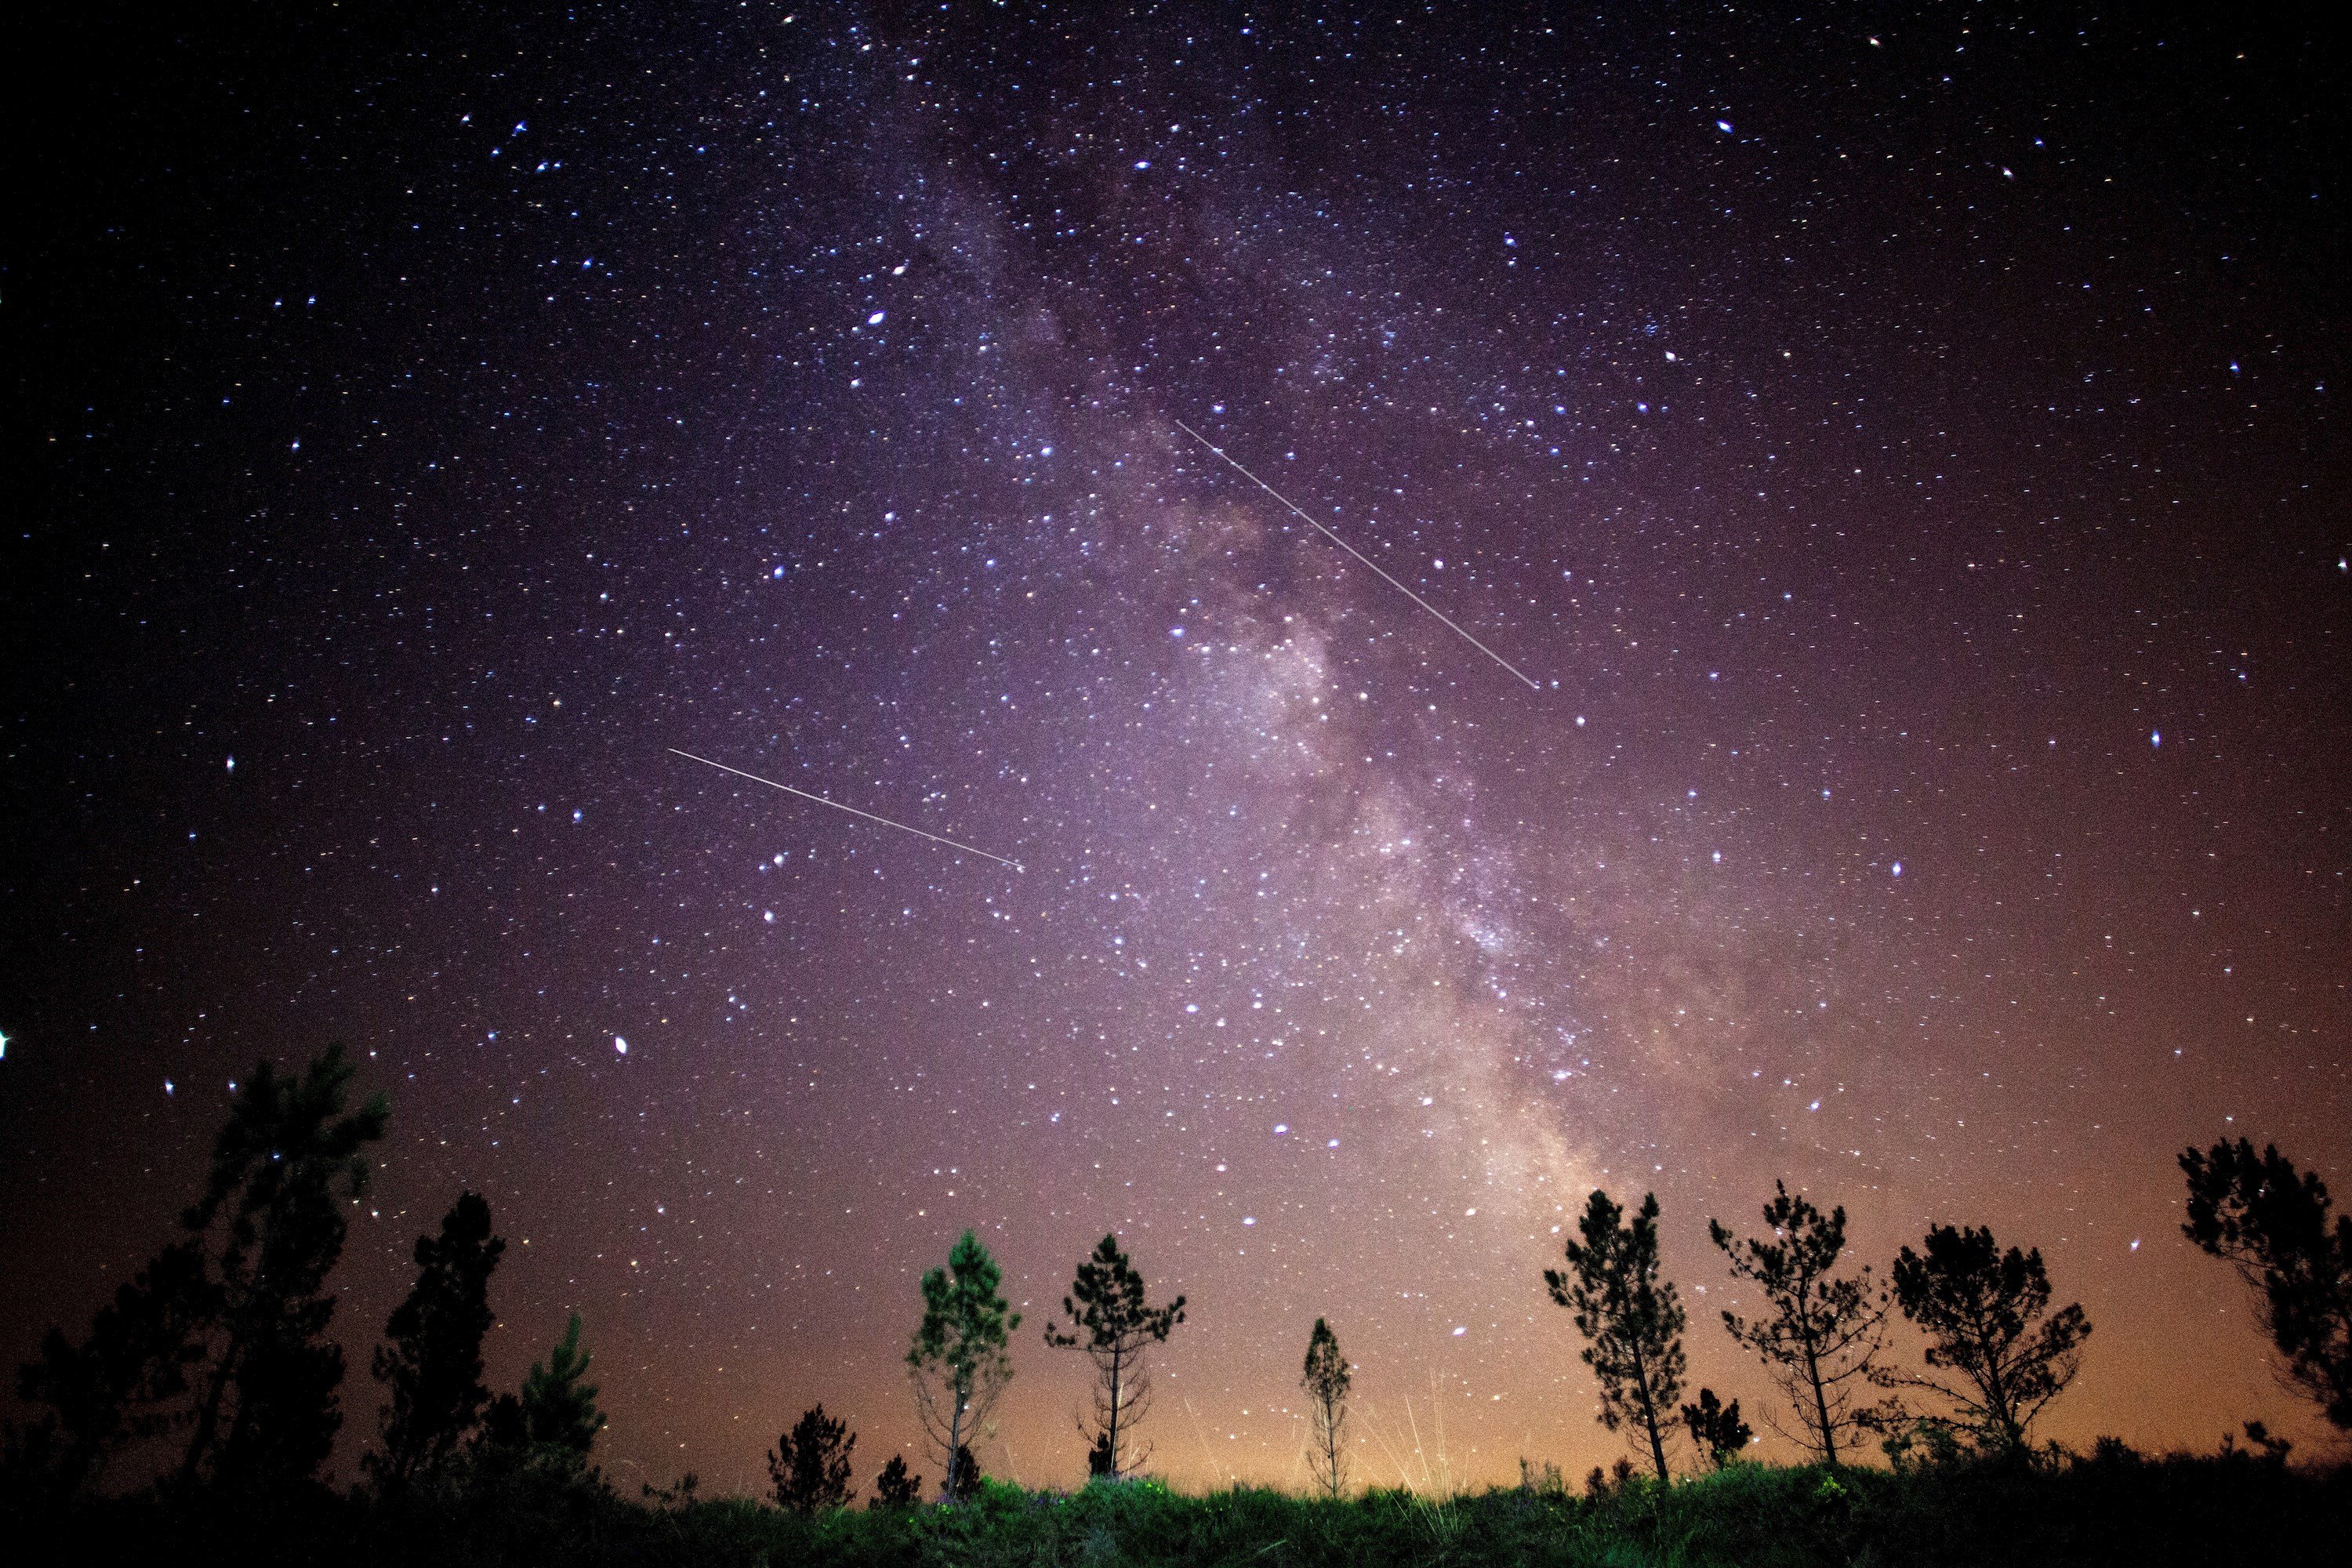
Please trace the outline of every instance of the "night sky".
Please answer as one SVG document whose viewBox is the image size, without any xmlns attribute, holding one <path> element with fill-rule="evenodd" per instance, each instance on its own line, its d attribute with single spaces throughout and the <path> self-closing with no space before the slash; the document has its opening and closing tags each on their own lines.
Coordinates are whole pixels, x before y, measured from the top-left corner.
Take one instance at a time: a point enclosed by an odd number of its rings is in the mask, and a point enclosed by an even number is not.
<svg viewBox="0 0 2352 1568">
<path fill-rule="evenodd" d="M 779 1429 L 819 1399 L 859 1430 L 858 1483 L 917 1434 L 902 1367 L 920 1272 L 975 1227 L 1029 1317 L 983 1465 L 1034 1486 L 1083 1479 L 1082 1360 L 1040 1340 L 1081 1255 L 1109 1228 L 1191 1316 L 1159 1356 L 1154 1468 L 1186 1487 L 1234 1477 L 1299 1486 L 1298 1362 L 1319 1314 L 1358 1366 L 1359 1479 L 1469 1483 L 1612 1460 L 1571 1322 L 1541 1285 L 1589 1189 L 1659 1195 L 1697 1385 L 1772 1402 L 1715 1318 L 1736 1296 L 1705 1221 L 1750 1228 L 1775 1177 L 1853 1214 L 1858 1253 L 1880 1265 L 1934 1218 L 2036 1246 L 2097 1331 L 2046 1436 L 2209 1447 L 2247 1416 L 2316 1434 L 2270 1377 L 2237 1280 L 2179 1236 L 2181 1146 L 2245 1133 L 2352 1187 L 2352 470 L 2336 407 L 2347 377 L 2347 58 L 2294 7 L 1453 7 L 1039 6 L 261 6 L 63 10 L 19 58 L 52 95 L 19 134 L 1 293 L 12 496 L 0 573 L 0 1357 L 85 1314 L 164 1239 L 244 1070 L 346 1041 L 394 1115 L 342 1267 L 347 1467 L 375 1429 L 364 1351 L 414 1273 L 407 1248 L 470 1185 L 506 1235 L 491 1371 L 506 1385 L 582 1310 L 613 1424 L 597 1451 L 615 1478 L 751 1489 Z M 1019 862 L 1018 870 L 681 760 L 674 746 Z M 1186 436 L 1184 421 L 1499 657 L 1492 658 Z"/>
</svg>

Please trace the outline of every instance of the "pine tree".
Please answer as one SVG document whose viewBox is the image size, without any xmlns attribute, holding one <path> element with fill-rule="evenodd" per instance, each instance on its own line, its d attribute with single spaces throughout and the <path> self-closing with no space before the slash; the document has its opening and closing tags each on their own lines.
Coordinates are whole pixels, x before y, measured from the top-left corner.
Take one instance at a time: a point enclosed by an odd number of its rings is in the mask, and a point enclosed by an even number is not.
<svg viewBox="0 0 2352 1568">
<path fill-rule="evenodd" d="M 1753 1439 L 1753 1430 L 1742 1417 L 1737 1398 L 1724 1405 L 1712 1389 L 1701 1387 L 1696 1403 L 1681 1405 L 1681 1420 L 1701 1455 L 1718 1471 L 1736 1461 Z"/>
<path fill-rule="evenodd" d="M 191 1374 L 207 1353 L 202 1333 L 218 1313 L 218 1297 L 203 1247 L 185 1240 L 168 1247 L 95 1314 L 89 1337 L 77 1343 L 53 1326 L 42 1341 L 39 1358 L 20 1370 L 19 1394 L 45 1410 L 25 1435 L 26 1453 L 39 1456 L 47 1484 L 64 1498 L 98 1483 L 110 1461 L 123 1449 L 185 1426 Z"/>
<path fill-rule="evenodd" d="M 569 1320 L 566 1334 L 552 1348 L 547 1363 L 533 1363 L 522 1386 L 518 1411 L 523 1440 L 535 1455 L 583 1465 L 607 1419 L 596 1404 L 598 1387 L 583 1382 L 593 1358 L 580 1348 L 583 1318 L 575 1311 Z"/>
<path fill-rule="evenodd" d="M 347 1230 L 344 1211 L 369 1184 L 371 1170 L 365 1149 L 383 1135 L 389 1110 L 382 1094 L 347 1113 L 344 1101 L 356 1068 L 340 1047 L 330 1047 L 299 1076 L 280 1077 L 268 1062 L 256 1065 L 215 1142 L 205 1194 L 182 1216 L 183 1226 L 209 1246 L 218 1310 L 206 1334 L 210 1348 L 178 1474 L 184 1483 L 205 1479 L 226 1489 L 278 1489 L 311 1479 L 331 1450 L 341 1421 L 338 1390 L 345 1369 L 342 1347 L 328 1336 L 337 1300 L 323 1285 L 341 1252 Z"/>
<path fill-rule="evenodd" d="M 1890 1304 L 1885 1289 L 1874 1286 L 1866 1265 L 1853 1277 L 1835 1272 L 1844 1245 L 1846 1216 L 1842 1205 L 1825 1215 L 1802 1196 L 1793 1196 L 1776 1181 L 1776 1195 L 1762 1210 L 1771 1239 L 1738 1239 L 1721 1224 L 1709 1220 L 1709 1237 L 1727 1256 L 1733 1277 L 1753 1282 L 1762 1292 L 1769 1315 L 1751 1321 L 1726 1310 L 1721 1318 L 1733 1338 L 1762 1358 L 1798 1413 L 1795 1431 L 1780 1428 L 1825 1465 L 1838 1466 L 1842 1441 L 1850 1447 L 1852 1433 L 1872 1423 L 1871 1413 L 1853 1405 L 1883 1342 Z"/>
<path fill-rule="evenodd" d="M 953 1503 L 969 1496 L 979 1479 L 969 1447 L 1013 1372 L 1005 1345 L 1022 1319 L 998 1293 L 1002 1270 L 969 1229 L 954 1244 L 946 1268 L 928 1270 L 919 1280 L 924 1310 L 906 1360 L 916 1395 L 919 1417 L 944 1463 L 943 1499 Z"/>
<path fill-rule="evenodd" d="M 1318 1318 L 1310 1334 L 1301 1384 L 1307 1399 L 1310 1466 L 1317 1486 L 1334 1500 L 1343 1495 L 1346 1462 L 1342 1436 L 1352 1373 L 1326 1320 Z"/>
<path fill-rule="evenodd" d="M 1988 1452 L 2021 1452 L 2032 1420 L 2074 1379 L 2091 1325 L 2078 1303 L 2050 1312 L 2052 1290 L 2039 1250 L 2000 1249 L 1990 1228 L 1931 1226 L 1921 1254 L 1902 1247 L 1893 1268 L 1893 1289 L 1905 1315 L 1927 1333 L 1927 1365 L 1952 1375 L 1937 1378 L 1874 1369 L 1873 1381 L 1885 1387 L 1921 1389 L 1937 1394 L 1953 1405 L 1957 1425 Z"/>
<path fill-rule="evenodd" d="M 1596 1188 L 1579 1224 L 1582 1241 L 1569 1240 L 1564 1252 L 1571 1271 L 1546 1270 L 1544 1279 L 1556 1303 L 1574 1310 L 1577 1328 L 1590 1342 L 1581 1356 L 1599 1379 L 1602 1426 L 1613 1432 L 1631 1421 L 1646 1439 L 1655 1473 L 1662 1481 L 1670 1478 L 1664 1439 L 1681 1392 L 1685 1363 L 1681 1339 L 1686 1319 L 1674 1285 L 1659 1279 L 1656 1198 L 1651 1194 L 1631 1223 L 1623 1223 L 1623 1210 Z"/>
<path fill-rule="evenodd" d="M 903 1456 L 893 1455 L 884 1465 L 875 1482 L 875 1495 L 869 1506 L 874 1511 L 911 1508 L 919 1498 L 921 1484 L 919 1476 L 912 1474 Z"/>
<path fill-rule="evenodd" d="M 856 1439 L 843 1421 L 827 1417 L 821 1403 L 803 1414 L 767 1458 L 776 1502 L 787 1510 L 806 1516 L 846 1506 L 851 1497 L 851 1456 Z"/>
<path fill-rule="evenodd" d="M 415 1286 L 387 1321 L 388 1345 L 377 1347 L 373 1359 L 373 1376 L 386 1385 L 391 1400 L 383 1415 L 383 1448 L 365 1461 L 380 1482 L 394 1488 L 442 1465 L 478 1422 L 490 1396 L 483 1382 L 482 1341 L 495 1320 L 487 1302 L 487 1283 L 504 1250 L 504 1240 L 492 1235 L 490 1208 L 479 1195 L 466 1190 L 444 1217 L 438 1237 L 419 1237 L 413 1253 L 419 1270 Z"/>
<path fill-rule="evenodd" d="M 2179 1159 L 2189 1188 L 2185 1236 L 2209 1254 L 2231 1263 L 2259 1300 L 2261 1322 L 2284 1361 L 2277 1371 L 2287 1386 L 2316 1404 L 2327 1420 L 2338 1428 L 2352 1429 L 2352 1214 L 2330 1217 L 2331 1197 L 2317 1174 L 2301 1173 L 2272 1145 L 2257 1155 L 2249 1140 L 2234 1143 L 2217 1142 L 2208 1153 L 2187 1149 Z"/>
<path fill-rule="evenodd" d="M 1107 1235 L 1078 1268 L 1071 1292 L 1062 1304 L 1072 1327 L 1065 1331 L 1050 1321 L 1044 1336 L 1049 1347 L 1082 1349 L 1094 1363 L 1096 1381 L 1091 1412 L 1078 1419 L 1079 1432 L 1089 1440 L 1091 1471 L 1115 1480 L 1130 1473 L 1149 1458 L 1149 1447 L 1137 1447 L 1131 1431 L 1150 1407 L 1150 1386 L 1142 1363 L 1147 1347 L 1166 1342 L 1173 1327 L 1183 1322 L 1186 1300 L 1181 1294 L 1162 1307 L 1147 1304 L 1143 1279 L 1118 1247 L 1115 1235 Z"/>
</svg>

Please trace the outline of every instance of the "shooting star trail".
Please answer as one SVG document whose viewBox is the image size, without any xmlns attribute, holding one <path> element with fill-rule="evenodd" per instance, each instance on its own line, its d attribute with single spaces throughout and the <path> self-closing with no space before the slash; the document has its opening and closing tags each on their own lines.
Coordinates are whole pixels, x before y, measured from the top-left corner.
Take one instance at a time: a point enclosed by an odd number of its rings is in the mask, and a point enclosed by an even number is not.
<svg viewBox="0 0 2352 1568">
<path fill-rule="evenodd" d="M 1018 873 L 1025 868 L 1017 861 L 890 819 L 700 756 L 674 748 L 665 748 L 673 754 L 870 821 L 905 831 L 926 839 L 1012 867 Z"/>
<path fill-rule="evenodd" d="M 1302 521 L 1309 524 L 1502 668 L 1533 689 L 1541 691 L 1540 684 L 1517 668 L 1355 548 L 1324 524 L 1306 512 L 1213 443 L 1172 415 L 1169 418 L 1194 440 L 1235 469 Z"/>
</svg>

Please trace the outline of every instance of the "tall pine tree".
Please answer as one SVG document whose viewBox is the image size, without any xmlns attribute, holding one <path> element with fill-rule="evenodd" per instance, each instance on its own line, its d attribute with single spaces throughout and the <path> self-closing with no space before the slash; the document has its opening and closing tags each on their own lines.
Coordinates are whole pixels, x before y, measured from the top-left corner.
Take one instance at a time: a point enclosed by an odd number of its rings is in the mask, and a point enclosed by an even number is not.
<svg viewBox="0 0 2352 1568">
<path fill-rule="evenodd" d="M 966 1230 L 953 1246 L 946 1268 L 928 1270 L 919 1282 L 924 1309 L 907 1357 L 919 1419 L 944 1464 L 943 1498 L 951 1504 L 969 1498 L 979 1479 L 970 1447 L 1013 1372 L 1005 1346 L 1022 1318 L 998 1292 L 1002 1271 L 973 1232 Z"/>
<path fill-rule="evenodd" d="M 1301 1386 L 1307 1399 L 1309 1466 L 1317 1486 L 1329 1498 L 1337 1500 L 1344 1490 L 1346 1464 L 1343 1439 L 1352 1373 L 1326 1320 L 1318 1318 L 1314 1324 L 1305 1360 Z"/>
<path fill-rule="evenodd" d="M 1546 1269 L 1545 1279 L 1555 1302 L 1574 1311 L 1577 1327 L 1589 1342 L 1581 1356 L 1599 1380 L 1602 1426 L 1614 1432 L 1630 1422 L 1646 1440 L 1655 1473 L 1662 1481 L 1670 1478 L 1664 1438 L 1680 1396 L 1685 1362 L 1681 1338 L 1686 1321 L 1675 1287 L 1660 1278 L 1656 1196 L 1648 1194 L 1642 1208 L 1628 1224 L 1622 1207 L 1596 1188 L 1579 1224 L 1582 1240 L 1565 1244 L 1569 1271 Z"/>
<path fill-rule="evenodd" d="M 483 1380 L 482 1342 L 495 1320 L 487 1301 L 487 1284 L 504 1250 L 504 1241 L 492 1234 L 489 1206 L 479 1195 L 465 1190 L 441 1222 L 439 1237 L 419 1237 L 413 1254 L 419 1271 L 412 1291 L 392 1312 L 385 1330 L 390 1342 L 375 1349 L 373 1373 L 386 1387 L 390 1401 L 382 1416 L 383 1447 L 366 1458 L 368 1468 L 382 1484 L 394 1489 L 444 1463 L 478 1423 L 490 1397 Z"/>
<path fill-rule="evenodd" d="M 339 1047 L 331 1047 L 297 1076 L 280 1077 L 268 1062 L 256 1066 L 216 1141 L 205 1194 L 183 1216 L 183 1226 L 209 1245 L 218 1310 L 207 1335 L 211 1355 L 196 1387 L 191 1430 L 178 1470 L 182 1482 L 205 1480 L 228 1490 L 273 1490 L 312 1479 L 331 1450 L 341 1421 L 338 1392 L 345 1370 L 342 1347 L 328 1336 L 337 1300 L 324 1280 L 341 1256 L 347 1230 L 344 1211 L 370 1183 L 367 1147 L 383 1136 L 389 1110 L 381 1094 L 351 1111 L 345 1102 L 356 1067 Z"/>
<path fill-rule="evenodd" d="M 1885 1289 L 1874 1285 L 1867 1265 L 1852 1276 L 1836 1272 L 1845 1243 L 1846 1213 L 1840 1205 L 1825 1215 L 1802 1196 L 1789 1194 L 1783 1183 L 1776 1183 L 1776 1195 L 1762 1210 L 1769 1238 L 1740 1238 L 1710 1218 L 1709 1236 L 1727 1257 L 1733 1277 L 1753 1283 L 1762 1294 L 1767 1314 L 1751 1320 L 1727 1309 L 1721 1318 L 1733 1338 L 1762 1358 L 1798 1415 L 1795 1429 L 1780 1428 L 1821 1462 L 1834 1467 L 1857 1429 L 1871 1424 L 1870 1412 L 1854 1405 L 1883 1342 L 1890 1303 Z"/>
<path fill-rule="evenodd" d="M 345 1244 L 345 1210 L 369 1183 L 368 1146 L 382 1136 L 389 1113 L 380 1094 L 352 1111 L 346 1103 L 355 1067 L 340 1047 L 331 1047 L 294 1076 L 262 1062 L 236 1091 L 227 1121 L 215 1139 L 204 1194 L 180 1217 L 185 1238 L 168 1247 L 95 1316 L 89 1335 L 78 1343 L 53 1330 L 20 1378 L 20 1392 L 45 1409 L 32 1433 L 58 1489 L 68 1493 L 94 1480 L 118 1452 L 144 1439 L 177 1438 L 178 1457 L 161 1465 L 173 1483 L 244 1492 L 276 1492 L 313 1479 L 342 1421 L 338 1393 L 344 1369 L 342 1348 L 329 1336 L 336 1300 L 324 1285 Z"/>
<path fill-rule="evenodd" d="M 1129 1473 L 1149 1458 L 1149 1447 L 1138 1447 L 1132 1430 L 1150 1408 L 1150 1385 L 1142 1363 L 1147 1347 L 1166 1342 L 1173 1327 L 1184 1321 L 1185 1297 L 1158 1307 L 1147 1303 L 1144 1283 L 1111 1235 L 1106 1235 L 1077 1269 L 1072 1290 L 1062 1304 L 1072 1326 L 1066 1331 L 1049 1321 L 1045 1337 L 1050 1347 L 1083 1349 L 1093 1363 L 1097 1378 L 1090 1413 L 1078 1421 L 1081 1435 L 1089 1439 L 1090 1472 L 1115 1480 Z"/>
</svg>

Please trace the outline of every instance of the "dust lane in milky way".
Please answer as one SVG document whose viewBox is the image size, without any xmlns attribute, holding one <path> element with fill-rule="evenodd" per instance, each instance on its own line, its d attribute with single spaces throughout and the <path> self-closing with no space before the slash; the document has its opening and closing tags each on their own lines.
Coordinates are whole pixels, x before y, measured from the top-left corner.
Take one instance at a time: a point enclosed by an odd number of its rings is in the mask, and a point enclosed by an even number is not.
<svg viewBox="0 0 2352 1568">
<path fill-rule="evenodd" d="M 583 1311 L 620 1477 L 752 1489 L 776 1433 L 821 1399 L 874 1466 L 918 1439 L 902 1364 L 919 1274 L 973 1226 L 1031 1319 L 982 1462 L 1033 1484 L 1082 1479 L 1081 1368 L 1034 1336 L 1106 1229 L 1189 1317 L 1156 1357 L 1156 1469 L 1298 1484 L 1297 1370 L 1318 1315 L 1359 1366 L 1362 1479 L 1472 1482 L 1612 1460 L 1571 1325 L 1541 1283 L 1587 1191 L 1657 1192 L 1698 1382 L 1763 1406 L 1771 1391 L 1717 1326 L 1735 1290 L 1705 1225 L 1751 1226 L 1775 1179 L 1851 1211 L 1857 1251 L 1879 1264 L 1937 1219 L 2037 1246 L 2097 1330 L 2050 1436 L 2207 1446 L 2247 1417 L 2315 1435 L 2268 1375 L 2236 1281 L 2179 1238 L 2178 1149 L 2243 1132 L 2347 1184 L 2347 719 L 2343 137 L 2326 53 L 2278 17 L 2013 19 L 1931 7 L 1611 16 L 794 6 L 684 16 L 590 5 L 551 15 L 296 11 L 184 37 L 66 17 L 44 58 L 101 113 L 41 131 L 16 280 L 33 485 L 4 566 L 8 856 L 0 875 L 0 1355 L 89 1310 L 164 1237 L 240 1074 L 343 1039 L 395 1110 L 341 1279 L 353 1368 L 460 1184 L 485 1194 L 506 1237 L 490 1373 L 507 1384 Z M 371 1431 L 373 1386 L 353 1378 L 343 1458 Z"/>
</svg>

